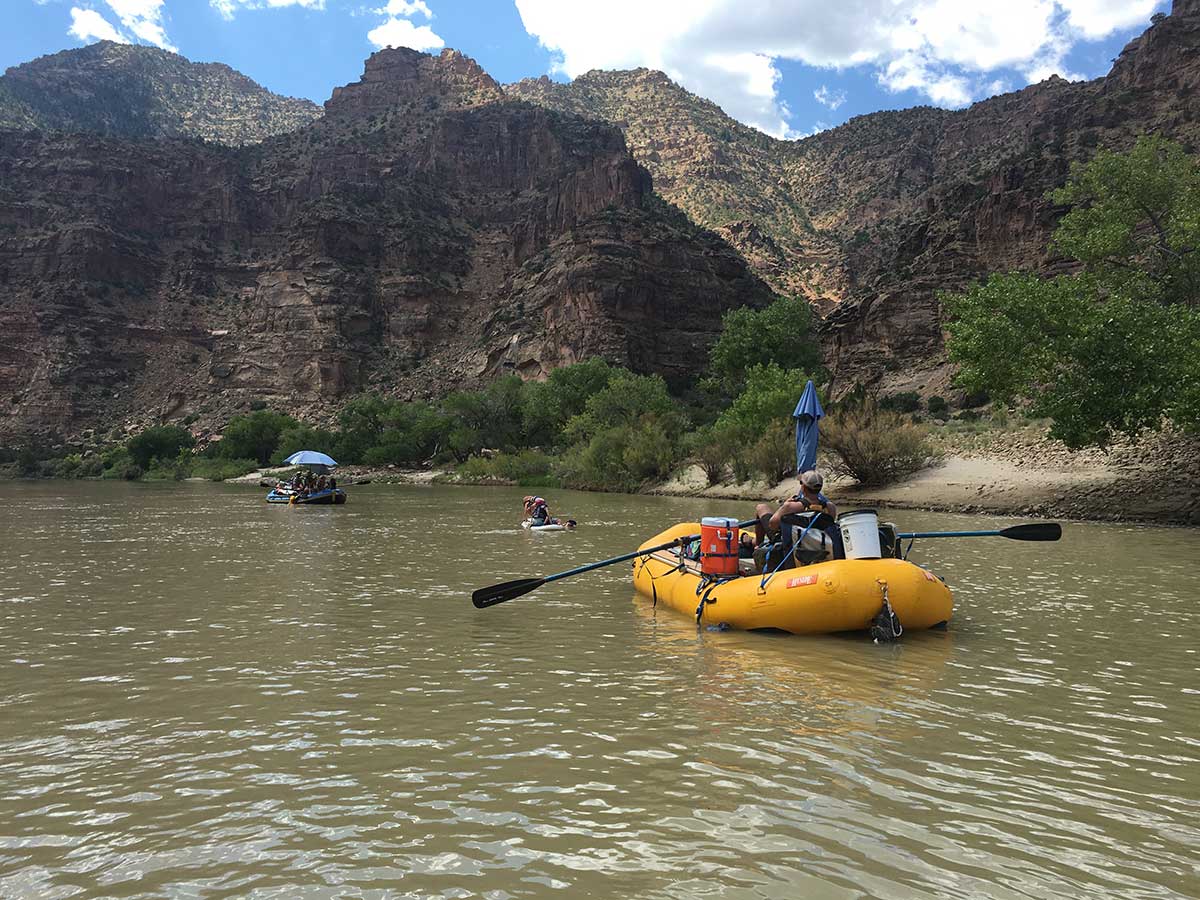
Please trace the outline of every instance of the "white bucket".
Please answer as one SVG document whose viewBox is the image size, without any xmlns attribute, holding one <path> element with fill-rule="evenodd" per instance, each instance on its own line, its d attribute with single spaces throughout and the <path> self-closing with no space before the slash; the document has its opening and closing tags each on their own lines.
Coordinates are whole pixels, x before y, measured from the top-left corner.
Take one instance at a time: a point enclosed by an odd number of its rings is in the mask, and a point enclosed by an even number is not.
<svg viewBox="0 0 1200 900">
<path fill-rule="evenodd" d="M 877 513 L 873 510 L 858 510 L 839 515 L 838 521 L 843 541 L 846 559 L 876 559 L 881 558 Z"/>
</svg>

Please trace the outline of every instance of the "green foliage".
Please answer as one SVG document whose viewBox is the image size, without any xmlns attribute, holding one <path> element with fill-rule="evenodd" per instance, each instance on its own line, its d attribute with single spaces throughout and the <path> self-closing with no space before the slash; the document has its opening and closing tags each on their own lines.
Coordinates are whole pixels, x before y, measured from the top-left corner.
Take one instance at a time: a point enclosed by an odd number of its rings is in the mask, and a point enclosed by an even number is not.
<svg viewBox="0 0 1200 900">
<path fill-rule="evenodd" d="M 947 417 L 949 413 L 949 405 L 945 398 L 935 395 L 928 399 L 927 407 L 930 415 L 935 418 L 943 419 Z"/>
<path fill-rule="evenodd" d="M 702 468 L 708 487 L 721 482 L 738 448 L 737 440 L 728 429 L 721 429 L 711 426 L 690 435 L 687 441 L 688 459 Z"/>
<path fill-rule="evenodd" d="M 681 433 L 686 423 L 677 403 L 669 394 L 665 381 L 659 376 L 646 376 L 636 375 L 625 370 L 618 370 L 603 389 L 588 397 L 583 411 L 568 422 L 565 431 L 567 438 L 573 441 L 588 440 L 606 430 L 634 425 L 647 415 L 658 417 L 665 424 L 672 424 Z"/>
<path fill-rule="evenodd" d="M 668 477 L 679 458 L 677 420 L 672 417 L 667 422 L 653 414 L 646 414 L 634 422 L 601 429 L 571 448 L 564 454 L 560 467 L 562 481 L 566 486 L 589 490 L 636 491 L 646 482 Z"/>
<path fill-rule="evenodd" d="M 749 466 L 769 482 L 774 485 L 795 472 L 797 454 L 796 450 L 795 431 L 788 421 L 780 419 L 769 424 L 763 433 L 747 452 Z"/>
<path fill-rule="evenodd" d="M 730 311 L 723 318 L 723 332 L 710 351 L 710 368 L 719 377 L 739 384 L 753 366 L 774 365 L 780 368 L 817 372 L 822 364 L 820 349 L 811 334 L 811 308 L 804 298 L 780 298 L 761 311 L 745 307 Z"/>
<path fill-rule="evenodd" d="M 881 408 L 903 413 L 916 413 L 921 407 L 921 400 L 919 394 L 910 391 L 894 394 L 883 398 L 878 402 Z"/>
<path fill-rule="evenodd" d="M 155 426 L 144 430 L 126 442 L 126 450 L 135 464 L 144 469 L 149 468 L 154 461 L 172 459 L 178 456 L 181 450 L 190 450 L 195 444 L 195 440 L 187 430 L 176 426 Z"/>
<path fill-rule="evenodd" d="M 1026 399 L 1030 416 L 1052 418 L 1050 433 L 1072 447 L 1108 444 L 1116 433 L 1132 435 L 1170 420 L 1187 430 L 1200 426 L 1200 170 L 1181 148 L 1160 138 L 1146 137 L 1126 154 L 1101 152 L 1085 166 L 1073 170 L 1069 184 L 1052 195 L 1056 202 L 1075 205 L 1056 229 L 1054 247 L 1084 263 L 1080 274 L 1045 280 L 1022 274 L 998 275 L 963 294 L 942 298 L 954 320 L 948 325 L 950 358 L 960 365 L 960 383 L 971 390 L 986 390 L 1002 405 Z"/>
<path fill-rule="evenodd" d="M 873 486 L 891 483 L 930 465 L 939 456 L 929 441 L 925 430 L 900 413 L 882 409 L 876 401 L 868 399 L 858 403 L 843 404 L 835 411 L 826 416 L 821 425 L 821 439 L 824 446 L 838 455 L 838 461 L 829 466 L 832 473 L 849 475 L 864 485 Z"/>
<path fill-rule="evenodd" d="M 255 459 L 262 465 L 268 464 L 284 432 L 298 424 L 293 418 L 284 414 L 261 409 L 248 415 L 233 417 L 225 429 L 216 455 L 228 459 Z"/>
<path fill-rule="evenodd" d="M 1055 203 L 1074 207 L 1058 224 L 1052 246 L 1063 255 L 1082 261 L 1091 275 L 1110 292 L 1145 301 L 1194 304 L 1200 301 L 1200 168 L 1180 145 L 1158 136 L 1141 136 L 1133 149 L 1122 154 L 1101 150 L 1086 165 L 1073 167 L 1069 183 L 1050 194 Z"/>
<path fill-rule="evenodd" d="M 513 454 L 501 453 L 491 458 L 473 456 L 459 467 L 458 473 L 465 478 L 486 480 L 494 479 L 514 482 L 519 485 L 544 486 L 549 482 L 553 482 L 553 459 L 545 453 L 535 450 L 524 450 Z"/>
<path fill-rule="evenodd" d="M 521 444 L 523 435 L 522 420 L 522 395 L 524 383 L 519 376 L 511 375 L 493 381 L 481 391 L 452 393 L 444 399 L 443 410 L 456 421 L 449 437 L 450 447 L 458 458 L 464 459 L 486 447 L 510 451 Z"/>
<path fill-rule="evenodd" d="M 1200 346 L 1200 315 L 1196 310 L 1144 302 L 1113 294 L 1103 295 L 1097 282 L 1089 275 L 1042 280 L 1027 274 L 993 276 L 987 283 L 946 301 L 952 313 L 950 355 L 960 366 L 959 382 L 970 388 L 987 388 L 998 402 L 1006 405 L 1026 397 L 1030 416 L 1052 418 L 1050 433 L 1072 447 L 1108 443 L 1114 433 L 1135 434 L 1143 429 L 1159 427 L 1164 415 L 1189 428 L 1200 424 L 1194 403 L 1200 380 L 1197 350 Z"/>
<path fill-rule="evenodd" d="M 208 458 L 198 457 L 191 462 L 190 477 L 197 477 L 212 481 L 221 481 L 231 478 L 235 478 L 256 471 L 259 467 L 258 461 L 253 459 L 217 458 Z"/>
<path fill-rule="evenodd" d="M 752 445 L 775 422 L 783 420 L 791 421 L 791 415 L 808 378 L 802 371 L 784 369 L 772 363 L 765 365 L 755 365 L 747 371 L 744 389 L 717 420 L 715 427 L 731 435 L 733 439 L 747 446 Z"/>
<path fill-rule="evenodd" d="M 522 405 L 522 419 L 526 440 L 533 446 L 551 445 L 562 440 L 564 427 L 569 420 L 583 412 L 589 398 L 606 388 L 615 374 L 620 371 L 601 359 L 594 359 L 553 370 L 545 381 L 526 384 Z"/>
</svg>

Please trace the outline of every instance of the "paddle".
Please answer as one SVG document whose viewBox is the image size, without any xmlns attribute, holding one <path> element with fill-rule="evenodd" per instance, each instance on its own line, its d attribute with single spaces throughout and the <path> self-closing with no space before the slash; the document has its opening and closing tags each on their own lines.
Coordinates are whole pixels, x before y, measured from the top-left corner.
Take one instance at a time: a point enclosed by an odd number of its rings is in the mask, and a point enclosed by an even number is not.
<svg viewBox="0 0 1200 900">
<path fill-rule="evenodd" d="M 476 590 L 471 597 L 475 607 L 481 609 L 511 600 L 533 591 L 544 584 L 657 552 L 695 540 L 700 535 L 689 535 L 680 537 L 665 543 L 548 576 L 515 580 Z M 750 520 L 738 525 L 738 529 L 748 527 L 756 521 Z"/>
<path fill-rule="evenodd" d="M 1004 529 L 983 531 L 929 532 L 903 533 L 897 534 L 898 539 L 953 537 L 995 536 L 1024 541 L 1056 541 L 1061 538 L 1062 530 L 1060 523 L 1031 523 L 1008 527 Z"/>
</svg>

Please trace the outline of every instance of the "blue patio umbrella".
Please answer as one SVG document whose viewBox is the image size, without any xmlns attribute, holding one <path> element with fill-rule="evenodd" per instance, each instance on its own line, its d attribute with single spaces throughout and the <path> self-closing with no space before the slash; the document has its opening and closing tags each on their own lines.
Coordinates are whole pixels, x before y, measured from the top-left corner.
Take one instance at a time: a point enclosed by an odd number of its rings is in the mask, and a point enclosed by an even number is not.
<svg viewBox="0 0 1200 900">
<path fill-rule="evenodd" d="M 818 421 L 824 414 L 813 382 L 809 379 L 793 413 L 796 424 L 797 475 L 815 467 L 818 442 Z"/>
<path fill-rule="evenodd" d="M 328 467 L 337 467 L 336 461 L 326 454 L 315 451 L 307 450 L 302 450 L 293 454 L 284 460 L 284 464 L 289 465 L 321 466 Z"/>
</svg>

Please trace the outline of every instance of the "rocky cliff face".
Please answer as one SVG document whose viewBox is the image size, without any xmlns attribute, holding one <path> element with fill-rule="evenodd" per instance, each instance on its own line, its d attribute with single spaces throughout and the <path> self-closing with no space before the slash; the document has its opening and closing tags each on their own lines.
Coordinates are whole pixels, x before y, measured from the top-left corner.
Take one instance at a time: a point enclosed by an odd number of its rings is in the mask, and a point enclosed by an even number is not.
<svg viewBox="0 0 1200 900">
<path fill-rule="evenodd" d="M 233 145 L 253 143 L 307 125 L 321 114 L 320 108 L 309 101 L 275 95 L 224 64 L 198 64 L 158 48 L 104 42 L 43 57 L 8 70 L 0 79 L 0 128 L 82 131 L 125 137 L 189 137 Z"/>
<path fill-rule="evenodd" d="M 567 86 L 531 79 L 505 88 L 512 96 L 605 119 L 624 129 L 635 157 L 652 173 L 658 190 L 695 220 L 717 228 L 776 290 L 805 293 L 827 317 L 822 331 L 829 363 L 840 385 L 863 381 L 901 388 L 904 379 L 944 379 L 941 312 L 935 296 L 939 290 L 961 288 L 991 272 L 1022 268 L 1051 272 L 1062 263 L 1048 255 L 1047 242 L 1060 211 L 1051 207 L 1044 193 L 1064 182 L 1072 163 L 1087 160 L 1099 146 L 1124 150 L 1142 133 L 1153 130 L 1200 147 L 1200 0 L 1176 0 L 1171 12 L 1125 49 L 1106 78 L 1071 84 L 1057 78 L 956 111 L 920 108 L 861 116 L 842 126 L 796 142 L 777 141 L 738 125 L 709 102 L 690 95 L 657 72 L 588 73 Z"/>
<path fill-rule="evenodd" d="M 435 59 L 401 49 L 373 55 L 360 82 L 337 91 L 320 121 L 252 147 L 231 148 L 180 140 L 135 140 L 86 135 L 0 132 L 0 438 L 46 428 L 65 434 L 114 421 L 175 421 L 191 416 L 213 425 L 256 398 L 315 420 L 331 415 L 340 397 L 367 388 L 413 396 L 435 395 L 512 370 L 533 378 L 557 365 L 599 354 L 639 369 L 683 378 L 697 370 L 727 308 L 768 302 L 769 291 L 722 240 L 697 228 L 652 195 L 649 177 L 627 152 L 620 132 L 608 125 L 505 99 L 475 63 L 450 50 Z"/>
</svg>

